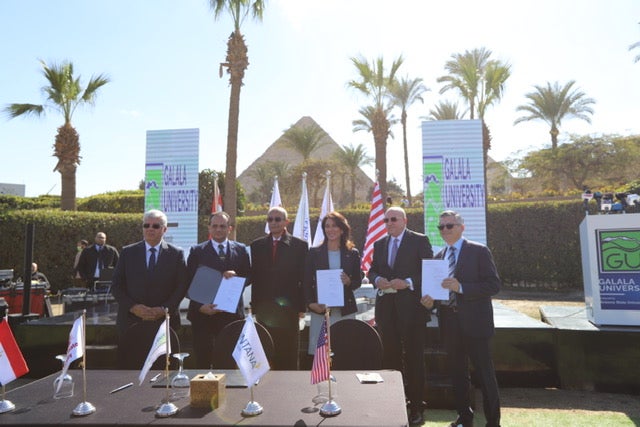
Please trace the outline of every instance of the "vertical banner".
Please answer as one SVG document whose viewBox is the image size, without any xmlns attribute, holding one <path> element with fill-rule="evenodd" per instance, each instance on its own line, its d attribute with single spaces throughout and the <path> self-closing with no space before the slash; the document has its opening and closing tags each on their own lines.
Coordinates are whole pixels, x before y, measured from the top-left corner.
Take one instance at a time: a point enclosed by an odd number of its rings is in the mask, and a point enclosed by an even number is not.
<svg viewBox="0 0 640 427">
<path fill-rule="evenodd" d="M 186 250 L 191 246 L 197 243 L 197 238 L 199 155 L 199 129 L 177 129 L 173 130 L 147 130 L 146 151 L 145 193 L 145 211 L 152 209 L 158 209 L 164 212 L 168 218 L 168 230 L 164 237 L 166 241 Z"/>
<path fill-rule="evenodd" d="M 442 248 L 444 243 L 437 228 L 439 221 L 439 213 L 445 210 L 455 210 L 463 216 L 466 227 L 464 234 L 468 239 L 486 244 L 486 201 L 482 122 L 481 120 L 422 121 L 423 165 L 423 176 L 425 231 L 434 248 Z"/>
</svg>

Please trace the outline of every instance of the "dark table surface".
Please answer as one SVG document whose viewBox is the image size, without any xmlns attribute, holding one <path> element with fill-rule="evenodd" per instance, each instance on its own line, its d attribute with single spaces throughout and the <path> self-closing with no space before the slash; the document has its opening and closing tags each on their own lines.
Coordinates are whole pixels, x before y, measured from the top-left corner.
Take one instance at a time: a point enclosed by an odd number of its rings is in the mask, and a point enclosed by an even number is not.
<svg viewBox="0 0 640 427">
<path fill-rule="evenodd" d="M 243 387 L 227 387 L 225 399 L 216 410 L 192 408 L 188 397 L 172 401 L 179 409 L 178 413 L 168 418 L 156 418 L 156 410 L 170 391 L 162 387 L 154 387 L 149 381 L 158 371 L 151 371 L 142 385 L 138 386 L 138 371 L 90 370 L 86 372 L 86 401 L 94 405 L 96 410 L 93 414 L 79 417 L 72 415 L 72 411 L 83 401 L 82 370 L 71 370 L 75 385 L 74 397 L 53 400 L 53 381 L 58 374 L 52 375 L 7 392 L 5 398 L 16 405 L 15 411 L 0 414 L 0 425 L 141 425 L 219 426 L 224 425 L 270 426 L 408 426 L 401 374 L 397 371 L 377 371 L 385 381 L 375 384 L 361 384 L 355 375 L 360 371 L 333 371 L 337 384 L 337 392 L 333 398 L 343 410 L 338 416 L 324 417 L 319 412 L 321 404 L 314 404 L 312 400 L 318 393 L 317 385 L 310 385 L 310 371 L 269 371 L 261 380 L 258 386 L 254 387 L 253 399 L 264 407 L 263 414 L 253 417 L 243 417 L 242 411 L 251 399 L 250 389 Z M 130 382 L 135 384 L 114 394 L 108 392 Z"/>
</svg>

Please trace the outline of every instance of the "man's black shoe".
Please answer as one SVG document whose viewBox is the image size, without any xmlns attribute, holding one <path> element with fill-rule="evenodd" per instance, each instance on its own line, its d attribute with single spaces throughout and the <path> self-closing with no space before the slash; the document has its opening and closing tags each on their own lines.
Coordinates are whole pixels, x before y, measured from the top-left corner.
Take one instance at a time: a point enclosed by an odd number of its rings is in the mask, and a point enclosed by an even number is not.
<svg viewBox="0 0 640 427">
<path fill-rule="evenodd" d="M 422 411 L 412 409 L 410 412 L 409 419 L 409 423 L 412 425 L 421 425 L 424 423 L 424 419 L 422 413 Z"/>
</svg>

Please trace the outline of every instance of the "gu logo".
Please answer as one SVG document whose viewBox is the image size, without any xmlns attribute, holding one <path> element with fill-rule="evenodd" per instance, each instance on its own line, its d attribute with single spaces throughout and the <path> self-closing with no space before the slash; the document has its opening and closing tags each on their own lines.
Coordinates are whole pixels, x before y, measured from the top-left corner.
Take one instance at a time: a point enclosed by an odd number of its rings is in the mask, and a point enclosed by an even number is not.
<svg viewBox="0 0 640 427">
<path fill-rule="evenodd" d="M 640 269 L 640 229 L 627 229 L 613 230 L 609 229 L 607 230 L 596 230 L 598 241 L 600 273 L 632 273 L 636 274 Z"/>
<path fill-rule="evenodd" d="M 163 176 L 163 163 L 146 163 L 145 186 L 145 211 L 152 209 L 158 209 L 163 210 L 161 205 L 163 190 L 163 185 L 164 181 Z"/>
</svg>

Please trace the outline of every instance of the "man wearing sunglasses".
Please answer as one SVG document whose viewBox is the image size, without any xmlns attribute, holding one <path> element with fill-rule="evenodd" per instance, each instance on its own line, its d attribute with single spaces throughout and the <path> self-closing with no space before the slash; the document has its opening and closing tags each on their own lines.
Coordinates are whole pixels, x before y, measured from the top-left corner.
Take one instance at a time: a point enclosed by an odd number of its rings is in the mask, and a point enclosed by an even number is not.
<svg viewBox="0 0 640 427">
<path fill-rule="evenodd" d="M 426 324 L 430 318 L 429 312 L 420 304 L 422 271 L 422 260 L 432 258 L 433 252 L 428 237 L 406 228 L 407 220 L 405 211 L 400 207 L 391 207 L 386 211 L 384 220 L 388 235 L 375 243 L 371 267 L 368 273 L 369 280 L 378 290 L 375 307 L 375 319 L 381 333 L 384 351 L 384 368 L 401 371 L 406 385 L 406 395 L 409 401 L 409 422 L 414 425 L 423 424 L 423 393 L 425 381 L 424 349 Z"/>
<path fill-rule="evenodd" d="M 185 258 L 182 249 L 164 241 L 163 237 L 167 229 L 167 216 L 159 210 L 150 210 L 144 214 L 142 226 L 143 240 L 123 248 L 113 276 L 112 291 L 118 303 L 117 327 L 120 340 L 118 365 L 122 369 L 140 369 L 144 361 L 157 331 L 165 316 L 165 308 L 169 310 L 171 328 L 175 330 L 180 326 L 179 305 L 187 292 L 187 279 Z M 135 342 L 139 347 L 133 348 L 123 345 L 126 335 L 135 328 L 136 338 Z"/>
<path fill-rule="evenodd" d="M 267 219 L 269 234 L 253 241 L 250 246 L 251 260 L 251 307 L 258 321 L 266 327 L 273 338 L 275 351 L 273 368 L 279 370 L 297 370 L 299 366 L 299 319 L 304 316 L 305 304 L 302 285 L 304 278 L 305 262 L 308 250 L 308 243 L 288 233 L 286 227 L 288 222 L 286 209 L 279 207 L 274 207 L 268 210 Z"/>
<path fill-rule="evenodd" d="M 449 371 L 451 375 L 458 418 L 449 425 L 453 427 L 473 427 L 473 412 L 470 406 L 470 378 L 468 362 L 472 362 L 481 384 L 483 399 L 483 408 L 488 427 L 498 427 L 500 423 L 500 399 L 491 352 L 491 338 L 494 333 L 494 321 L 491 297 L 499 292 L 501 283 L 491 253 L 487 247 L 479 243 L 467 240 L 462 235 L 465 228 L 463 217 L 458 212 L 448 210 L 441 213 L 438 228 L 447 246 L 434 257 L 449 260 L 450 276 L 443 280 L 442 287 L 450 291 L 450 300 L 438 302 L 438 317 L 448 356 Z M 426 308 L 434 306 L 434 300 L 428 295 L 421 299 Z"/>
</svg>

